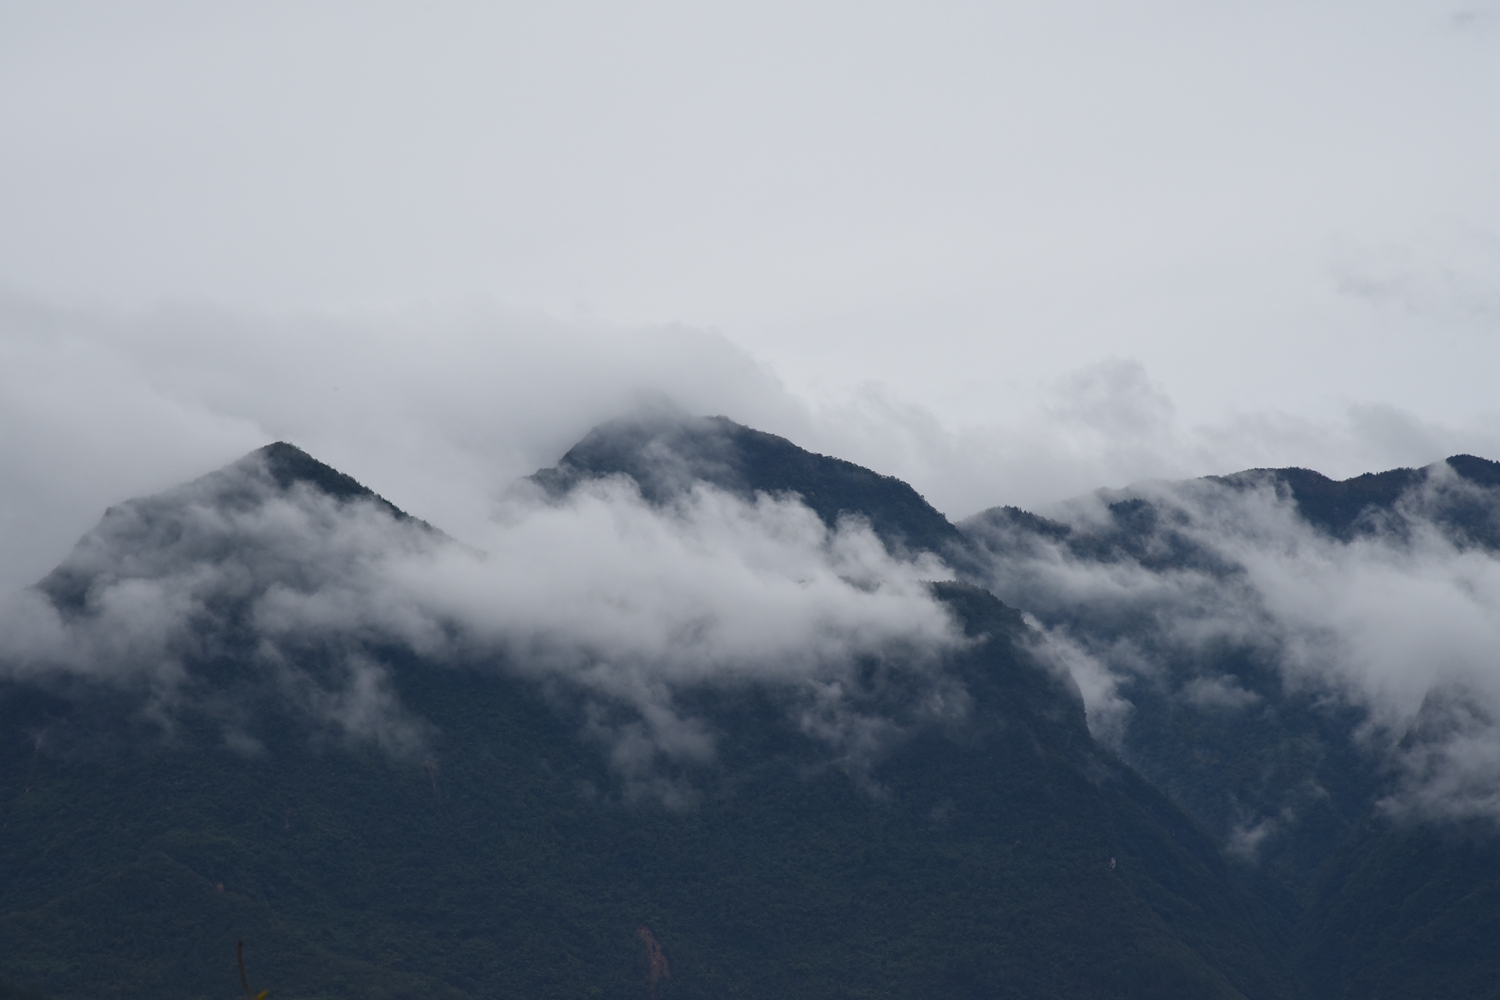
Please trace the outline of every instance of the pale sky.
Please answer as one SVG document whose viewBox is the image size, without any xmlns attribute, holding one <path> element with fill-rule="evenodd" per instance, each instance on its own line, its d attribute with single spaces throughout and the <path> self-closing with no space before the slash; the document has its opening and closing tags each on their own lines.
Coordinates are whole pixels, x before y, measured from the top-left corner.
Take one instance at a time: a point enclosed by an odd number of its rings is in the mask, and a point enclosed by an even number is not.
<svg viewBox="0 0 1500 1000">
<path fill-rule="evenodd" d="M 287 437 L 454 531 L 481 519 L 489 496 L 644 391 L 665 391 L 693 410 L 719 412 L 905 478 L 955 518 L 1000 502 L 1039 506 L 1097 486 L 1296 463 L 1341 476 L 1468 451 L 1500 457 L 1500 5 L 1368 0 L 1356 3 L 649 3 L 0 3 L 0 583 L 34 580 L 109 503 L 197 475 L 275 437 Z"/>
</svg>

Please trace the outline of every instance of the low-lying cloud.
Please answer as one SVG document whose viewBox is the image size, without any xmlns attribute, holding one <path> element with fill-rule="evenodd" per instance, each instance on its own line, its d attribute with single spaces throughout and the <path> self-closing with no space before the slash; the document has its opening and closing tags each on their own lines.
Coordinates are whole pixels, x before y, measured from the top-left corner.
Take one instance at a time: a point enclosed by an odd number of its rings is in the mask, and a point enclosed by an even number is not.
<svg viewBox="0 0 1500 1000">
<path fill-rule="evenodd" d="M 1236 485 L 1215 482 L 1153 483 L 1091 495 L 1049 511 L 1068 531 L 1007 516 L 975 519 L 968 527 L 996 551 L 990 582 L 1000 596 L 1033 614 L 1081 683 L 1095 735 L 1120 743 L 1133 718 L 1128 690 L 1154 690 L 1203 715 L 1262 711 L 1266 699 L 1227 669 L 1226 650 L 1273 668 L 1279 692 L 1298 692 L 1361 711 L 1364 722 L 1350 736 L 1385 761 L 1391 778 L 1384 804 L 1392 812 L 1445 816 L 1500 815 L 1500 560 L 1442 515 L 1462 503 L 1470 513 L 1500 509 L 1500 493 L 1459 478 L 1442 464 L 1386 513 L 1365 515 L 1352 538 L 1339 540 L 1300 517 L 1295 500 L 1269 478 Z M 1281 808 L 1245 818 L 1240 828 L 1249 850 L 1276 825 L 1295 818 Z M 1146 517 L 1135 533 L 1118 531 L 1130 517 Z"/>
<path fill-rule="evenodd" d="M 848 698 L 859 662 L 898 660 L 907 671 L 938 673 L 935 658 L 961 641 L 925 582 L 952 575 L 935 558 L 897 559 L 858 518 L 829 528 L 794 496 L 742 499 L 700 484 L 666 507 L 648 504 L 628 478 L 592 480 L 558 501 L 526 488 L 513 491 L 481 536 L 457 542 L 413 520 L 399 521 L 371 502 L 342 503 L 303 485 L 282 492 L 254 459 L 159 497 L 116 507 L 43 585 L 58 607 L 39 591 L 24 591 L 5 606 L 0 655 L 11 678 L 78 676 L 146 691 L 148 713 L 168 725 L 180 710 L 213 711 L 224 700 L 202 670 L 226 646 L 249 661 L 285 704 L 337 731 L 405 753 L 420 747 L 426 722 L 409 714 L 394 695 L 389 672 L 372 651 L 396 642 L 434 664 L 496 667 L 576 691 L 585 699 L 586 733 L 600 740 L 630 787 L 683 802 L 685 791 L 661 776 L 658 765 L 712 761 L 716 733 L 679 706 L 679 694 L 699 686 L 770 682 L 794 692 L 803 731 L 827 744 L 834 758 L 867 756 L 881 720 L 864 717 Z M 254 723 L 229 710 L 221 715 L 226 741 L 238 749 L 255 749 Z"/>
<path fill-rule="evenodd" d="M 1353 404 L 1326 420 L 1266 412 L 1190 426 L 1139 362 L 1107 358 L 1028 389 L 1001 422 L 957 426 L 926 405 L 874 384 L 846 397 L 813 398 L 792 393 L 767 366 L 720 335 L 681 328 L 626 330 L 501 311 L 275 315 L 186 305 L 128 313 L 55 306 L 0 298 L 0 591 L 39 579 L 111 502 L 157 491 L 275 438 L 293 439 L 471 546 L 392 559 L 384 525 L 275 504 L 221 528 L 262 537 L 267 576 L 321 559 L 336 568 L 322 586 L 265 587 L 255 605 L 263 627 L 332 631 L 341 620 L 454 652 L 456 635 L 537 663 L 589 662 L 600 696 L 670 708 L 670 692 L 702 671 L 732 677 L 755 654 L 779 663 L 774 648 L 842 649 L 867 628 L 872 648 L 892 633 L 881 623 L 931 603 L 902 589 L 928 572 L 882 555 L 855 524 L 830 532 L 773 498 L 763 507 L 704 493 L 666 512 L 600 486 L 557 506 L 494 499 L 517 477 L 553 462 L 593 424 L 626 411 L 644 394 L 665 393 L 690 412 L 719 413 L 906 480 L 951 515 L 1007 502 L 1047 510 L 1058 498 L 1105 483 L 1296 463 L 1346 475 L 1463 450 L 1500 455 L 1493 420 L 1458 428 L 1425 422 L 1391 405 Z M 1274 489 L 1236 491 L 1200 484 L 1133 488 L 1182 520 L 1174 530 L 1194 545 L 1203 563 L 1169 568 L 1139 558 L 1089 559 L 1043 537 L 1008 555 L 990 582 L 1005 600 L 1033 613 L 1052 638 L 1051 655 L 1079 680 L 1097 733 L 1110 740 L 1128 731 L 1134 707 L 1124 688 L 1214 644 L 1236 644 L 1276 663 L 1286 684 L 1321 689 L 1370 713 L 1369 741 L 1400 742 L 1430 693 L 1448 683 L 1488 692 L 1492 559 L 1437 530 L 1414 496 L 1400 523 L 1350 542 L 1335 542 L 1302 523 Z M 100 592 L 94 627 L 50 621 L 21 595 L 8 598 L 6 644 L 19 671 L 49 664 L 88 675 L 116 662 L 138 663 L 161 705 L 192 687 L 179 676 L 192 630 L 173 629 L 255 575 L 243 566 L 237 576 L 141 572 Z M 358 692 L 318 710 L 327 718 L 391 719 L 378 669 L 348 654 L 344 679 L 321 678 L 319 690 Z M 1181 698 L 1201 712 L 1257 711 L 1256 691 L 1238 675 L 1182 680 Z M 1085 528 L 1104 517 L 1098 498 L 1055 509 L 1056 516 Z M 639 717 L 646 746 L 705 746 L 701 739 L 675 742 Z M 1483 759 L 1454 751 L 1409 773 Z M 413 746 L 420 732 L 395 726 L 381 740 Z M 656 561 L 635 558 L 653 545 L 672 555 Z M 813 670 L 821 654 L 804 653 L 796 669 Z M 276 538 L 305 539 L 279 557 Z M 303 683 L 288 659 L 286 689 Z"/>
<path fill-rule="evenodd" d="M 665 394 L 690 413 L 717 414 L 903 479 L 955 519 L 1001 503 L 1034 508 L 1099 487 L 1155 477 L 1185 477 L 1265 465 L 1303 465 L 1342 476 L 1459 453 L 1500 454 L 1500 426 L 1491 415 L 1461 426 L 1427 422 L 1398 407 L 1355 402 L 1319 417 L 1267 410 L 1198 421 L 1180 412 L 1153 372 L 1129 357 L 1093 359 L 1069 374 L 1007 370 L 991 411 L 961 415 L 890 385 L 857 382 L 853 366 L 838 379 L 853 390 L 793 390 L 764 359 L 717 332 L 683 327 L 629 329 L 494 307 L 282 313 L 181 304 L 131 311 L 41 303 L 0 294 L 0 590 L 24 586 L 47 572 L 108 505 L 168 488 L 273 440 L 291 440 L 462 538 L 484 531 L 495 497 L 517 478 L 552 463 L 592 426 L 629 410 L 642 395 Z"/>
</svg>

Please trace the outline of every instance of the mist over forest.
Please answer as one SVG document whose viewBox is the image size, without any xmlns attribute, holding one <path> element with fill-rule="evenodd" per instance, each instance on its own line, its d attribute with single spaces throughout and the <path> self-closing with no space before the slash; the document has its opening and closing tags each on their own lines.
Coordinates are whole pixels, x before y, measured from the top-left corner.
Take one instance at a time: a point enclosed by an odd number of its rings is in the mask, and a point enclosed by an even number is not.
<svg viewBox="0 0 1500 1000">
<path fill-rule="evenodd" d="M 582 988 L 709 995 L 735 981 L 800 995 L 837 995 L 844 968 L 891 933 L 938 952 L 855 976 L 880 996 L 963 989 L 985 994 L 1347 996 L 1373 981 L 1399 993 L 1484 975 L 1484 949 L 1436 970 L 1421 928 L 1459 919 L 1481 929 L 1496 915 L 1454 871 L 1483 885 L 1500 858 L 1500 675 L 1492 656 L 1500 528 L 1500 464 L 1470 456 L 1338 482 L 1297 468 L 1099 490 L 1032 512 L 998 505 L 955 524 L 902 481 L 720 417 L 699 417 L 658 400 L 593 429 L 557 460 L 501 492 L 483 528 L 459 538 L 288 443 L 275 443 L 176 488 L 114 505 L 53 570 L 0 607 L 0 677 L 13 755 L 8 857 L 27 874 L 3 902 L 13 959 L 0 975 L 57 994 L 122 990 L 142 970 L 131 954 L 94 946 L 90 963 L 49 983 L 59 926 L 87 934 L 98 913 L 61 916 L 59 892 L 83 893 L 102 914 L 126 902 L 111 885 L 165 878 L 238 883 L 266 914 L 215 917 L 282 943 L 270 967 L 305 995 L 336 995 L 381 973 L 358 943 L 408 924 L 413 906 L 444 927 L 483 901 L 545 893 L 550 917 L 526 929 L 494 918 L 461 962 L 433 943 L 409 947 L 402 996 L 508 987 L 543 996 Z M 382 856 L 417 880 L 357 919 L 347 908 L 391 876 L 370 871 L 334 889 L 263 840 L 279 807 L 283 834 L 317 800 L 319 837 L 350 843 L 350 864 Z M 346 814 L 422 789 L 433 801 L 401 805 L 419 824 L 467 813 L 463 836 L 407 858 L 409 833 L 337 834 Z M 880 894 L 934 864 L 955 866 L 914 896 L 937 923 L 919 926 L 864 906 L 851 924 L 817 915 L 843 891 Z M 107 788 L 150 802 L 106 850 L 87 824 L 45 850 L 69 875 L 36 866 L 41 840 L 75 809 L 100 809 Z M 727 885 L 748 905 L 827 929 L 815 960 L 788 938 L 751 947 L 721 910 Z M 1398 903 L 1412 877 L 1451 887 L 1401 919 L 1399 945 L 1349 915 Z M 550 921 L 588 925 L 602 950 L 554 982 L 559 940 Z M 636 864 L 686 866 L 699 888 L 690 903 L 640 882 Z M 486 889 L 451 898 L 453 851 L 478 851 Z M 237 784 L 270 781 L 271 813 L 232 819 Z M 188 890 L 151 910 L 172 924 L 215 909 Z M 208 983 L 214 960 L 190 951 L 161 982 Z M 654 942 L 643 981 L 624 933 L 637 922 Z M 181 825 L 169 790 L 198 788 L 197 819 Z M 1100 952 L 1075 921 L 1123 921 Z M 783 830 L 732 847 L 724 822 Z M 945 896 L 950 876 L 987 890 L 969 903 Z M 1047 901 L 1054 879 L 1084 876 L 1076 897 Z M 783 881 L 836 878 L 816 901 Z M 323 785 L 351 767 L 372 773 L 344 792 Z M 583 910 L 548 883 L 593 886 Z M 601 856 L 647 834 L 651 856 Z M 1045 954 L 1093 954 L 1066 975 Z M 825 858 L 877 852 L 835 876 Z M 780 977 L 802 967 L 816 972 L 799 987 Z M 338 983 L 316 969 L 354 962 Z M 1038 835 L 1052 853 L 1021 859 Z M 750 971 L 757 949 L 782 958 Z"/>
<path fill-rule="evenodd" d="M 1492 0 L 1274 5 L 857 3 L 527 5 L 58 0 L 0 7 L 0 1000 L 398 998 L 1290 1000 L 1500 998 L 1500 419 L 1493 379 L 1500 362 L 1500 10 Z"/>
</svg>

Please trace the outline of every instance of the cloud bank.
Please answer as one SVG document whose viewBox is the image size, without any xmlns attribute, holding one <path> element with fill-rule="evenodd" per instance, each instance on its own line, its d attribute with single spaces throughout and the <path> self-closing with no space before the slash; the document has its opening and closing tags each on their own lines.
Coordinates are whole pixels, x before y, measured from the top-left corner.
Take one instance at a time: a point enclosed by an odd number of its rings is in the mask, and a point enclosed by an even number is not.
<svg viewBox="0 0 1500 1000">
<path fill-rule="evenodd" d="M 0 660 L 14 679 L 84 677 L 144 693 L 146 714 L 169 727 L 181 711 L 207 712 L 218 718 L 232 747 L 255 748 L 255 722 L 230 709 L 235 684 L 256 691 L 337 732 L 405 753 L 421 746 L 424 724 L 401 707 L 377 650 L 396 643 L 431 664 L 505 670 L 578 693 L 584 700 L 590 732 L 631 785 L 681 803 L 686 792 L 660 775 L 661 765 L 706 763 L 715 756 L 713 728 L 678 705 L 681 693 L 702 687 L 768 682 L 790 691 L 802 730 L 826 744 L 834 758 L 868 757 L 886 720 L 862 714 L 855 698 L 870 663 L 888 663 L 942 686 L 938 657 L 962 641 L 925 582 L 952 576 L 934 556 L 898 560 L 857 518 L 829 528 L 794 497 L 740 498 L 699 485 L 666 508 L 645 503 L 632 480 L 589 481 L 560 501 L 516 489 L 480 537 L 461 544 L 414 520 L 400 521 L 370 501 L 340 502 L 301 483 L 284 492 L 256 456 L 157 498 L 118 505 L 38 589 L 15 595 L 4 608 Z M 216 662 L 253 663 L 252 676 L 224 678 Z"/>
<path fill-rule="evenodd" d="M 632 409 L 641 398 L 665 394 L 689 412 L 722 415 L 907 481 L 953 518 L 1006 502 L 1033 509 L 1097 487 L 1155 477 L 1184 477 L 1268 465 L 1302 465 L 1338 475 L 1427 462 L 1456 451 L 1500 455 L 1500 423 L 1441 426 L 1388 406 L 1354 406 L 1319 420 L 1268 411 L 1201 425 L 1186 422 L 1150 372 L 1128 357 L 1093 362 L 1060 379 L 1006 380 L 1004 412 L 973 423 L 957 422 L 888 386 L 867 384 L 851 394 L 793 392 L 763 360 L 714 332 L 681 327 L 627 329 L 486 307 L 375 312 L 273 313 L 184 304 L 135 311 L 57 306 L 0 294 L 0 590 L 28 585 L 49 571 L 110 504 L 162 491 L 273 440 L 291 440 L 462 539 L 484 532 L 498 496 L 517 478 L 552 463 L 593 425 Z"/>
<path fill-rule="evenodd" d="M 522 409 L 555 416 L 609 380 L 604 364 L 643 366 L 686 344 L 700 354 L 683 365 L 683 382 L 714 371 L 752 407 L 775 402 L 793 423 L 811 413 L 730 345 L 681 330 L 638 336 L 565 328 L 567 347 L 599 346 L 575 385 L 562 376 L 557 346 L 531 341 L 541 361 L 495 378 L 517 391 L 487 404 L 505 434 L 454 437 L 481 398 L 479 374 L 472 395 L 441 399 L 446 369 L 477 349 L 448 343 L 425 384 L 420 369 L 395 392 L 394 361 L 406 356 L 401 336 L 371 339 L 371 354 L 343 421 L 370 418 L 349 450 L 371 457 L 380 434 L 395 442 L 383 462 L 432 450 L 421 468 L 438 473 L 417 493 L 445 491 L 463 529 L 452 543 L 364 508 L 242 483 L 257 503 L 224 506 L 224 487 L 200 483 L 166 494 L 179 513 L 153 521 L 146 504 L 121 504 L 67 561 L 114 577 L 93 589 L 88 619 L 65 620 L 24 592 L 8 599 L 5 657 L 18 675 L 60 669 L 87 676 L 123 663 L 168 720 L 177 701 L 204 703 L 186 664 L 206 657 L 195 622 L 220 619 L 234 606 L 263 643 L 257 654 L 287 697 L 324 723 L 398 749 L 421 744 L 421 721 L 405 717 L 379 661 L 361 650 L 395 640 L 439 660 L 502 658 L 542 676 L 562 677 L 602 705 L 592 724 L 622 770 L 653 781 L 664 761 L 708 760 L 715 738 L 679 706 L 679 693 L 696 684 L 754 678 L 802 687 L 807 731 L 847 749 L 882 724 L 853 710 L 847 665 L 897 649 L 916 663 L 954 641 L 945 616 L 919 582 L 948 575 L 940 565 L 896 559 L 857 521 L 829 530 L 794 499 L 762 497 L 751 503 L 699 487 L 669 509 L 645 504 L 626 481 L 598 481 L 559 504 L 499 487 L 493 467 L 529 471 L 552 431 L 519 421 Z M 1441 513 L 1458 503 L 1493 510 L 1494 496 L 1456 477 L 1436 475 L 1352 540 L 1336 540 L 1301 520 L 1290 497 L 1270 481 L 1149 483 L 1048 507 L 1067 536 L 990 522 L 977 529 L 998 551 L 989 585 L 1050 635 L 1046 653 L 1080 684 L 1096 734 L 1119 745 L 1129 734 L 1140 683 L 1154 684 L 1202 715 L 1264 711 L 1270 694 L 1233 670 L 1215 673 L 1202 666 L 1227 647 L 1274 666 L 1283 690 L 1314 692 L 1365 713 L 1357 739 L 1386 756 L 1399 780 L 1388 797 L 1389 809 L 1494 813 L 1488 751 L 1500 738 L 1490 723 L 1500 687 L 1492 656 L 1500 581 L 1493 554 L 1453 533 Z M 189 337 L 146 329 L 124 344 L 79 333 L 76 359 L 114 374 L 133 365 L 132 354 L 182 347 L 183 383 L 115 381 L 136 404 L 169 400 L 212 370 L 194 403 L 131 412 L 225 412 L 225 441 L 257 425 L 254 364 L 232 379 L 207 358 L 195 369 Z M 1053 431 L 1085 440 L 1079 453 L 1112 448 L 1111 426 L 1146 442 L 1153 427 L 1170 426 L 1171 406 L 1135 365 L 1080 372 Z M 309 423 L 341 408 L 338 356 L 326 343 L 294 369 Z M 1133 547 L 1118 548 L 1115 505 L 1144 500 L 1158 518 Z M 352 637 L 322 674 L 308 669 L 306 650 L 332 636 Z M 479 452 L 511 456 L 460 481 L 441 472 Z M 1251 811 L 1240 826 L 1249 843 L 1284 819 Z M 339 343 L 353 355 L 369 327 L 352 322 Z M 36 339 L 28 349 L 44 360 L 61 355 Z M 125 447 L 135 426 L 129 418 L 115 431 Z"/>
<path fill-rule="evenodd" d="M 1079 680 L 1096 734 L 1120 745 L 1133 722 L 1131 692 L 1149 692 L 1200 715 L 1267 712 L 1267 698 L 1298 692 L 1358 710 L 1364 722 L 1348 735 L 1385 761 L 1391 781 L 1384 805 L 1390 811 L 1456 817 L 1500 814 L 1500 556 L 1471 536 L 1493 532 L 1500 492 L 1459 478 L 1443 463 L 1386 511 L 1367 511 L 1344 540 L 1308 523 L 1287 489 L 1267 475 L 1231 482 L 1146 483 L 1121 491 L 1103 491 L 1051 509 L 1052 522 L 997 512 L 965 525 L 995 552 L 990 583 L 1002 598 L 1032 613 Z M 1272 690 L 1255 691 L 1227 669 L 1269 664 L 1276 680 Z M 1249 817 L 1243 832 L 1252 838 L 1277 816 Z M 1468 512 L 1468 528 L 1454 525 L 1454 511 Z"/>
</svg>

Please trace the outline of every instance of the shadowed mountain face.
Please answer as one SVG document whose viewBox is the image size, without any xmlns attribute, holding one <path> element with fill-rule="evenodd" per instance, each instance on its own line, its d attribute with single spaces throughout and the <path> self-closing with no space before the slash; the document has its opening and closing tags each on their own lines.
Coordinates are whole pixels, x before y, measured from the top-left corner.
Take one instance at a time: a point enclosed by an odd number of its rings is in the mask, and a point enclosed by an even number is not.
<svg viewBox="0 0 1500 1000">
<path fill-rule="evenodd" d="M 1500 548 L 1500 523 L 1492 490 L 1500 485 L 1500 463 L 1468 455 L 1458 455 L 1423 469 L 1397 469 L 1335 481 L 1307 469 L 1252 470 L 1225 477 L 1208 477 L 1208 481 L 1222 483 L 1237 489 L 1251 489 L 1269 484 L 1289 495 L 1303 519 L 1342 541 L 1410 528 L 1413 521 L 1427 521 L 1441 528 L 1456 544 Z"/>
<path fill-rule="evenodd" d="M 128 501 L 106 511 L 103 519 L 37 587 L 59 608 L 76 612 L 84 609 L 91 586 L 120 579 L 153 577 L 169 566 L 181 566 L 195 561 L 216 562 L 232 555 L 226 547 L 242 547 L 249 541 L 244 533 L 226 529 L 222 519 L 256 514 L 271 500 L 305 493 L 331 502 L 332 509 L 355 503 L 401 522 L 424 525 L 348 476 L 316 460 L 294 446 L 279 442 L 263 447 L 227 467 L 158 496 Z"/>
<path fill-rule="evenodd" d="M 1500 466 L 1470 457 L 1336 483 L 1305 470 L 1267 470 L 1097 494 L 1040 515 L 999 507 L 954 528 L 904 483 L 720 419 L 660 416 L 604 424 L 547 470 L 488 555 L 460 545 L 290 445 L 273 445 L 190 485 L 117 507 L 5 620 L 0 691 L 0 996 L 212 995 L 237 986 L 232 945 L 246 939 L 251 985 L 281 997 L 1363 997 L 1494 996 L 1497 964 L 1487 943 L 1500 918 L 1490 759 L 1500 704 L 1484 670 Z M 940 571 L 938 554 L 962 579 L 922 585 L 914 574 Z M 639 598 L 666 587 L 668 611 Z"/>
<path fill-rule="evenodd" d="M 1305 469 L 1258 470 L 1182 483 L 1153 483 L 1077 499 L 1042 517 L 1013 508 L 990 509 L 960 526 L 987 558 L 981 579 L 1001 597 L 1031 613 L 1084 686 L 1094 730 L 1251 866 L 1263 895 L 1300 927 L 1301 956 L 1316 996 L 1490 996 L 1500 965 L 1469 930 L 1500 921 L 1500 906 L 1491 890 L 1500 753 L 1493 629 L 1500 592 L 1500 463 L 1459 455 L 1427 468 L 1393 470 L 1337 482 Z"/>
<path fill-rule="evenodd" d="M 783 438 L 748 428 L 722 417 L 691 417 L 671 413 L 618 419 L 599 426 L 565 454 L 555 468 L 541 470 L 531 478 L 552 496 L 560 496 L 587 479 L 625 475 L 638 484 L 643 496 L 653 503 L 668 503 L 701 482 L 747 498 L 755 493 L 795 494 L 829 526 L 848 515 L 866 518 L 886 546 L 898 551 L 928 550 L 948 560 L 967 560 L 967 544 L 956 528 L 906 483 L 839 459 L 805 451 Z"/>
<path fill-rule="evenodd" d="M 1317 592 L 1311 581 L 1322 570 L 1330 586 L 1346 585 L 1361 572 L 1422 576 L 1466 558 L 1483 562 L 1500 539 L 1500 463 L 1457 455 L 1433 467 L 1369 474 L 1338 482 L 1304 469 L 1256 470 L 1190 482 L 1153 484 L 1081 498 L 1047 519 L 1015 508 L 992 508 L 963 523 L 963 531 L 989 558 L 981 579 L 1095 657 L 1119 682 L 1118 738 L 1126 754 L 1216 832 L 1276 861 L 1278 849 L 1303 850 L 1276 840 L 1293 825 L 1310 823 L 1308 853 L 1286 858 L 1288 882 L 1301 884 L 1367 809 L 1380 781 L 1383 760 L 1354 733 L 1374 721 L 1362 692 L 1343 689 L 1337 649 L 1309 634 L 1335 626 L 1315 620 Z M 1307 578 L 1308 616 L 1288 610 L 1289 578 Z"/>
<path fill-rule="evenodd" d="M 1393 534 L 1406 538 L 1417 525 L 1434 526 L 1458 547 L 1500 548 L 1500 512 L 1494 491 L 1500 487 L 1500 463 L 1461 454 L 1424 469 L 1399 469 L 1335 481 L 1305 468 L 1257 469 L 1181 483 L 1154 483 L 1124 490 L 1103 491 L 1064 506 L 1055 520 L 1013 507 L 993 507 L 963 522 L 962 534 L 997 557 L 1018 556 L 1034 551 L 1037 543 L 1060 543 L 1071 556 L 1097 562 L 1132 561 L 1154 570 L 1189 568 L 1232 570 L 1213 543 L 1193 530 L 1247 496 L 1264 495 L 1281 503 L 1307 525 L 1341 542 Z"/>
<path fill-rule="evenodd" d="M 616 690 L 598 685 L 622 656 L 602 626 L 579 661 L 453 613 L 413 622 L 423 600 L 467 587 L 441 570 L 485 562 L 289 446 L 275 446 L 184 489 L 118 507 L 40 587 L 34 613 L 54 615 L 0 680 L 0 977 L 57 996 L 211 995 L 236 988 L 233 942 L 246 939 L 251 985 L 277 996 L 776 997 L 1299 997 L 1272 914 L 1235 884 L 1216 846 L 1182 812 L 1090 736 L 1077 686 L 1038 652 L 1039 636 L 985 589 L 951 581 L 889 598 L 939 609 L 952 626 L 946 638 L 828 646 L 806 671 L 760 670 L 744 657 L 677 678 L 641 661 Z M 633 433 L 634 451 L 604 445 L 618 429 L 603 428 L 538 479 L 554 496 L 539 518 L 580 502 L 569 489 L 600 475 L 636 472 L 662 526 L 689 516 L 670 499 L 695 476 L 732 494 L 796 490 L 827 524 L 851 513 L 907 548 L 949 546 L 957 532 L 904 484 L 719 420 Z M 863 579 L 839 592 L 844 603 L 878 598 L 886 584 Z M 655 461 L 662 442 L 683 441 L 688 457 Z M 726 504 L 759 525 L 769 508 Z"/>
</svg>

